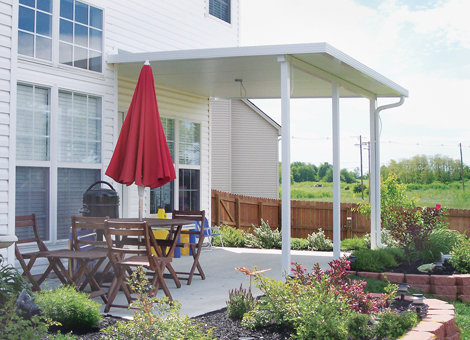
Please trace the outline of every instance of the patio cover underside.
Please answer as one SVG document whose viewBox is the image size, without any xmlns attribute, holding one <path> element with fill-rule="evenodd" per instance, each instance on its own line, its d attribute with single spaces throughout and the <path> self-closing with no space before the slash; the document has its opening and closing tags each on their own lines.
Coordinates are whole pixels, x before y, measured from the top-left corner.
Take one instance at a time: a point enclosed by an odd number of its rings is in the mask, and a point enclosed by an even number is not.
<svg viewBox="0 0 470 340">
<path fill-rule="evenodd" d="M 333 127 L 333 155 L 334 191 L 334 236 L 334 255 L 339 258 L 340 211 L 339 205 L 339 98 L 364 97 L 370 99 L 371 133 L 371 150 L 376 152 L 371 157 L 371 176 L 379 179 L 371 189 L 372 195 L 376 198 L 371 201 L 373 218 L 371 227 L 373 235 L 376 227 L 380 235 L 380 175 L 374 173 L 374 163 L 380 163 L 379 148 L 379 139 L 375 111 L 377 97 L 408 97 L 408 91 L 397 84 L 340 51 L 325 43 L 309 44 L 239 47 L 134 53 L 122 52 L 107 55 L 107 62 L 115 64 L 119 78 L 137 79 L 144 61 L 149 60 L 154 72 L 155 85 L 205 97 L 224 98 L 272 99 L 281 98 L 283 183 L 289 183 L 290 157 L 290 98 L 332 98 Z M 290 185 L 282 184 L 283 270 L 289 270 L 290 262 Z"/>
</svg>

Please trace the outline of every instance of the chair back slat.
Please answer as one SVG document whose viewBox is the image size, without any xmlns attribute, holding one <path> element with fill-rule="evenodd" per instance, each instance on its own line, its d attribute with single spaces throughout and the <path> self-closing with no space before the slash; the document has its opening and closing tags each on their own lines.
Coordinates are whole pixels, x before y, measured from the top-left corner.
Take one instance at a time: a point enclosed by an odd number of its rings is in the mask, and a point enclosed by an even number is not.
<svg viewBox="0 0 470 340">
<path fill-rule="evenodd" d="M 154 239 L 149 236 L 154 234 L 148 231 L 150 229 L 147 222 L 131 222 L 111 221 L 105 220 L 105 237 L 107 244 L 110 260 L 114 262 L 126 255 L 133 255 L 146 256 L 150 265 L 150 270 L 155 270 L 155 256 L 150 249 L 155 246 Z"/>
<path fill-rule="evenodd" d="M 97 246 L 106 247 L 106 241 L 102 237 L 104 233 L 104 222 L 108 217 L 91 217 L 71 216 L 71 228 L 72 234 L 71 239 L 72 245 L 75 250 L 83 250 L 83 248 L 89 249 Z M 101 233 L 101 239 L 98 238 L 98 233 L 102 232 Z"/>
<path fill-rule="evenodd" d="M 18 237 L 18 241 L 15 242 L 15 247 L 18 248 L 17 245 L 27 243 L 36 243 L 40 251 L 47 251 L 47 248 L 43 242 L 40 238 L 37 223 L 36 217 L 35 213 L 30 215 L 18 216 L 15 217 L 15 233 Z M 19 235 L 32 235 L 33 236 L 25 237 L 19 237 Z"/>
</svg>

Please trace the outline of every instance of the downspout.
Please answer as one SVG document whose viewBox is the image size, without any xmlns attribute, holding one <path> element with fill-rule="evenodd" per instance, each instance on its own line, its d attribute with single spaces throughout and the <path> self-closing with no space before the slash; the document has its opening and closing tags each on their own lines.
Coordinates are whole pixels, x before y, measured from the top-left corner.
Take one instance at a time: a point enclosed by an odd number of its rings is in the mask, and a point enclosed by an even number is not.
<svg viewBox="0 0 470 340">
<path fill-rule="evenodd" d="M 376 165 L 375 163 L 376 171 L 376 181 L 377 199 L 376 201 L 377 205 L 376 207 L 378 215 L 376 219 L 376 241 L 377 246 L 383 248 L 387 246 L 381 243 L 381 205 L 380 194 L 381 196 L 380 187 L 380 146 L 379 148 L 380 135 L 376 127 Z M 405 98 L 404 96 L 401 96 L 399 102 L 385 105 L 376 108 L 374 112 L 374 116 L 375 124 L 378 124 L 380 116 L 380 111 L 393 108 L 403 105 Z"/>
</svg>

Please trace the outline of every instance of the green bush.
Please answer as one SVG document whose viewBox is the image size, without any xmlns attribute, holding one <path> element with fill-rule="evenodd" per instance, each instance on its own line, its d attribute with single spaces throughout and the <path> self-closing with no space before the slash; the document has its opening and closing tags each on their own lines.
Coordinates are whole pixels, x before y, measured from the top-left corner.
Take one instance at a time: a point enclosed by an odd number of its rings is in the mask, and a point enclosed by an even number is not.
<svg viewBox="0 0 470 340">
<path fill-rule="evenodd" d="M 311 233 L 313 234 L 307 236 L 308 245 L 308 249 L 310 250 L 319 251 L 330 251 L 333 249 L 333 245 L 332 241 L 327 238 L 326 237 L 322 229 L 320 228 L 319 228 L 317 233 Z"/>
<path fill-rule="evenodd" d="M 356 260 L 353 266 L 355 270 L 361 271 L 380 272 L 384 271 L 387 267 L 397 267 L 398 263 L 396 262 L 395 257 L 391 252 L 389 248 L 377 248 L 379 249 L 371 250 L 373 249 L 358 250 L 354 252 L 354 256 L 356 256 Z"/>
<path fill-rule="evenodd" d="M 388 247 L 398 247 L 399 243 L 394 239 L 389 229 L 381 229 L 381 242 Z M 367 249 L 371 248 L 371 235 L 372 234 L 368 233 L 363 237 L 367 246 Z"/>
<path fill-rule="evenodd" d="M 229 299 L 227 302 L 227 312 L 228 316 L 237 319 L 241 320 L 244 314 L 254 309 L 257 303 L 256 299 L 252 296 L 251 291 L 246 291 L 241 284 L 239 289 L 234 289 L 229 292 Z"/>
<path fill-rule="evenodd" d="M 455 269 L 456 269 L 461 273 L 465 274 L 470 272 L 470 239 L 463 236 L 460 240 L 455 246 L 451 252 L 451 257 L 450 262 Z"/>
<path fill-rule="evenodd" d="M 257 227 L 252 225 L 253 229 L 253 233 L 244 233 L 245 239 L 245 244 L 247 247 L 267 249 L 277 248 L 281 248 L 282 244 L 282 236 L 278 229 L 271 230 L 269 224 L 263 220 L 261 220 L 261 226 Z"/>
<path fill-rule="evenodd" d="M 307 239 L 299 238 L 291 238 L 291 249 L 300 250 L 307 250 L 309 245 L 308 241 Z"/>
<path fill-rule="evenodd" d="M 417 313 L 409 313 L 399 314 L 391 311 L 379 314 L 379 323 L 374 327 L 373 332 L 375 338 L 380 339 L 390 338 L 393 339 L 399 338 L 405 335 L 408 330 L 412 328 L 416 325 L 418 320 Z"/>
<path fill-rule="evenodd" d="M 83 330 L 90 329 L 98 325 L 101 319 L 100 308 L 100 303 L 90 300 L 87 293 L 81 292 L 77 292 L 73 286 L 70 285 L 58 286 L 56 290 L 43 290 L 37 293 L 35 302 L 42 311 L 43 315 L 61 324 L 63 330 Z"/>
<path fill-rule="evenodd" d="M 450 254 L 452 250 L 459 242 L 462 236 L 459 232 L 445 228 L 440 228 L 432 231 L 429 237 L 429 243 L 428 248 L 420 252 L 419 257 L 421 259 L 428 263 L 437 260 L 441 258 L 441 254 Z"/>
<path fill-rule="evenodd" d="M 349 316 L 346 322 L 347 332 L 348 330 L 348 335 L 356 340 L 369 339 L 372 335 L 372 331 L 370 325 L 369 327 L 369 322 L 372 318 L 367 314 L 357 313 L 353 313 L 349 315 Z"/>
<path fill-rule="evenodd" d="M 358 238 L 356 235 L 352 238 L 345 239 L 341 241 L 341 250 L 353 250 L 366 249 L 371 248 L 367 246 L 366 240 L 364 237 Z"/>
<path fill-rule="evenodd" d="M 148 282 L 143 267 L 140 267 L 132 273 L 131 277 L 127 282 L 137 294 L 137 299 L 133 306 L 138 308 L 131 320 L 117 323 L 105 329 L 105 335 L 101 338 L 104 340 L 164 340 L 173 339 L 196 340 L 216 340 L 212 335 L 212 330 L 204 331 L 203 327 L 193 324 L 187 315 L 181 317 L 179 313 L 181 306 L 176 300 L 170 303 L 167 297 L 159 299 L 155 297 L 150 297 L 147 292 Z"/>
<path fill-rule="evenodd" d="M 0 255 L 0 306 L 4 305 L 10 298 L 10 295 L 17 297 L 21 291 L 25 288 L 30 290 L 29 286 L 26 282 L 23 276 L 12 266 L 4 263 L 4 259 L 2 255 Z"/>
<path fill-rule="evenodd" d="M 222 234 L 223 243 L 225 247 L 245 247 L 245 239 L 242 230 L 226 225 L 219 228 Z M 216 237 L 212 239 L 212 244 L 215 246 L 221 246 L 220 238 Z"/>
</svg>

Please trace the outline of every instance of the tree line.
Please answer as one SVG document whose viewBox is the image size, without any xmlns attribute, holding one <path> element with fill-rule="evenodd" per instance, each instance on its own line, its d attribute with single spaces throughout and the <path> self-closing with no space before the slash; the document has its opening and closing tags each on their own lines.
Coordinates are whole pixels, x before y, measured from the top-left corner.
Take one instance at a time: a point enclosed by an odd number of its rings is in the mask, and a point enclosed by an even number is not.
<svg viewBox="0 0 470 340">
<path fill-rule="evenodd" d="M 399 161 L 391 160 L 390 164 L 381 167 L 381 175 L 384 179 L 388 178 L 390 174 L 394 173 L 400 183 L 429 184 L 436 182 L 448 183 L 461 180 L 461 161 L 452 159 L 450 157 L 437 155 L 433 156 L 417 155 L 409 159 L 404 159 Z M 296 161 L 291 164 L 291 182 L 333 182 L 333 165 L 325 162 L 318 166 L 308 163 Z M 356 183 L 360 181 L 359 167 L 352 171 L 345 169 L 340 170 L 341 181 L 347 183 Z M 463 175 L 465 179 L 470 179 L 470 167 L 464 164 L 463 167 Z M 368 179 L 369 174 L 365 173 L 363 178 Z M 281 162 L 279 165 L 281 174 Z"/>
</svg>

